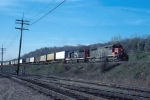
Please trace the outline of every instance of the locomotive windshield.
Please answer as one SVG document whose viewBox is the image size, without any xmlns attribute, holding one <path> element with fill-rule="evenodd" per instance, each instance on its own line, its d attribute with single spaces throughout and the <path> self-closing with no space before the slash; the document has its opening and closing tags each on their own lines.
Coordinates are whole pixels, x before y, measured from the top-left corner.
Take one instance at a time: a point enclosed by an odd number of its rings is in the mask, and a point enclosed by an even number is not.
<svg viewBox="0 0 150 100">
<path fill-rule="evenodd" d="M 114 44 L 112 47 L 112 55 L 119 55 L 123 54 L 124 51 L 121 45 L 119 44 Z"/>
</svg>

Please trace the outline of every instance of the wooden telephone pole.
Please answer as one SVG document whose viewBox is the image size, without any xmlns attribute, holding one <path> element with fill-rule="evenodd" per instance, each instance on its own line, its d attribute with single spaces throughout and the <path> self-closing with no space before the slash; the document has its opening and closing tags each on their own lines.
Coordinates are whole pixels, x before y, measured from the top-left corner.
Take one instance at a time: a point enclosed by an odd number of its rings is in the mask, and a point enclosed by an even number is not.
<svg viewBox="0 0 150 100">
<path fill-rule="evenodd" d="M 2 52 L 1 65 L 1 70 L 2 72 L 3 62 L 3 54 L 6 49 L 5 47 L 4 49 L 2 44 L 2 48 L 0 48 Z"/>
<path fill-rule="evenodd" d="M 26 25 L 30 25 L 26 22 L 30 22 L 28 21 L 23 20 L 23 17 L 22 20 L 16 20 L 16 24 L 21 24 L 21 28 L 14 28 L 17 29 L 21 30 L 20 41 L 19 50 L 18 61 L 18 65 L 16 73 L 17 71 L 17 75 L 19 75 L 19 72 L 20 60 L 21 47 L 22 41 L 22 31 L 25 30 L 29 30 L 27 29 L 26 29 L 22 26 Z"/>
</svg>

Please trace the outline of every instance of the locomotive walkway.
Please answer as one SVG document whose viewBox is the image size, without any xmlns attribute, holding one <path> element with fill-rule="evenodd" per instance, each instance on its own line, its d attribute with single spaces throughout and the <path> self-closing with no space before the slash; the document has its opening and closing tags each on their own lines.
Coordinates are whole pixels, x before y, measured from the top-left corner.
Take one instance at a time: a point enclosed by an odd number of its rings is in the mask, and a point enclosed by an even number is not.
<svg viewBox="0 0 150 100">
<path fill-rule="evenodd" d="M 46 95 L 53 97 L 53 99 L 73 100 L 81 100 L 79 99 L 85 100 L 89 99 L 90 100 L 106 100 L 104 99 L 113 100 L 117 99 L 120 100 L 136 100 L 150 100 L 150 89 L 145 88 L 133 87 L 120 85 L 104 83 L 90 81 L 86 80 L 76 79 L 70 79 L 62 78 L 54 76 L 50 76 L 46 77 L 42 76 L 34 75 L 21 76 L 7 75 L 1 74 L 1 76 L 4 76 L 9 78 L 15 81 L 32 88 L 37 91 L 45 94 Z"/>
</svg>

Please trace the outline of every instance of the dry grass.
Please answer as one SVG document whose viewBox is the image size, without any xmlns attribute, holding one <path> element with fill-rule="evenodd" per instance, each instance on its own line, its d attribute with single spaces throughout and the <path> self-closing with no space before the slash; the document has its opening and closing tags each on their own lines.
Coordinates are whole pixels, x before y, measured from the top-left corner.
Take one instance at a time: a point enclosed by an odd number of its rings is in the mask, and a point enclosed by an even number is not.
<svg viewBox="0 0 150 100">
<path fill-rule="evenodd" d="M 121 64 L 117 63 L 111 64 L 113 63 L 87 63 L 69 64 L 60 64 L 42 65 L 38 65 L 26 66 L 26 73 L 31 73 L 45 75 L 55 75 L 63 77 L 68 77 L 85 79 L 98 81 L 111 83 L 124 84 L 136 86 L 146 87 L 150 87 L 150 63 L 140 62 L 135 62 L 131 63 L 131 62 Z M 10 66 L 12 67 L 7 67 L 3 68 L 3 70 L 11 72 L 11 71 L 15 71 L 16 67 L 14 67 Z"/>
</svg>

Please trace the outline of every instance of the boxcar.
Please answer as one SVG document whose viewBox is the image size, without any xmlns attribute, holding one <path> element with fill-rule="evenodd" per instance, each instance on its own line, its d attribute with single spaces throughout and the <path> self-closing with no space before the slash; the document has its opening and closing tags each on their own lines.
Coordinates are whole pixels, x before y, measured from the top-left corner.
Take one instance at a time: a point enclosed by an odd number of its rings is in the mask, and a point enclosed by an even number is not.
<svg viewBox="0 0 150 100">
<path fill-rule="evenodd" d="M 20 59 L 20 62 L 18 63 L 22 64 L 26 62 L 26 60 L 24 59 Z"/>
<path fill-rule="evenodd" d="M 56 59 L 55 57 L 56 61 L 65 61 L 65 60 L 68 56 L 68 51 L 63 51 L 59 52 L 56 52 Z"/>
<path fill-rule="evenodd" d="M 15 64 L 14 61 L 11 61 L 11 65 L 14 65 Z"/>
<path fill-rule="evenodd" d="M 37 63 L 37 65 L 40 61 L 40 57 L 35 57 L 35 63 Z"/>
<path fill-rule="evenodd" d="M 30 63 L 34 63 L 35 61 L 35 57 L 31 57 L 30 59 Z"/>
<path fill-rule="evenodd" d="M 3 62 L 3 66 L 5 66 L 5 62 Z"/>
<path fill-rule="evenodd" d="M 6 64 L 4 65 L 8 65 L 6 66 L 10 65 L 10 61 L 8 61 L 4 63 Z"/>
<path fill-rule="evenodd" d="M 55 59 L 55 53 L 50 53 L 52 54 L 47 54 L 47 61 L 54 61 Z"/>
<path fill-rule="evenodd" d="M 42 55 L 41 57 L 40 55 L 40 62 L 46 62 L 46 55 Z"/>
<path fill-rule="evenodd" d="M 15 65 L 19 64 L 18 63 L 18 60 L 15 60 Z"/>
<path fill-rule="evenodd" d="M 30 58 L 26 58 L 26 63 L 29 63 L 30 62 Z"/>
</svg>

